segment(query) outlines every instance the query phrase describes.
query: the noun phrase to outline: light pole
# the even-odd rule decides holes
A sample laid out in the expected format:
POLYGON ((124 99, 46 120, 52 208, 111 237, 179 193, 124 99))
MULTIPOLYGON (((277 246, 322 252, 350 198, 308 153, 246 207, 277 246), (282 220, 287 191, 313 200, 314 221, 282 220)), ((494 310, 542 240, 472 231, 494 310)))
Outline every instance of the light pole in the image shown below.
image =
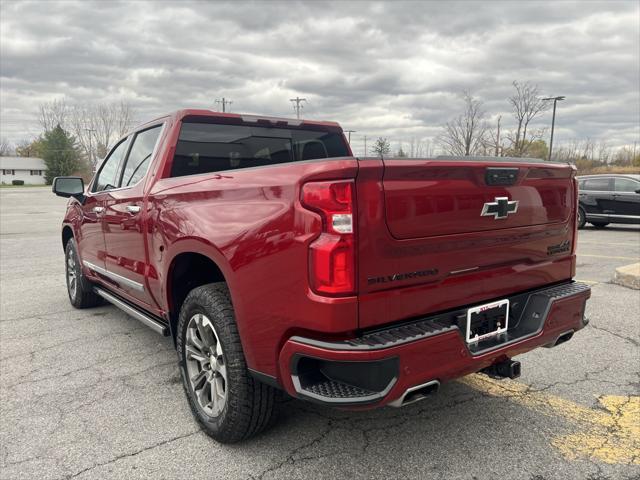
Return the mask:
POLYGON ((553 144, 554 130, 556 110, 556 105, 557 101, 565 100, 566 96, 557 96, 555 97, 549 97, 541 99, 545 101, 553 100, 552 127, 551 131, 549 151, 548 158, 549 162, 551 160, 553 144))

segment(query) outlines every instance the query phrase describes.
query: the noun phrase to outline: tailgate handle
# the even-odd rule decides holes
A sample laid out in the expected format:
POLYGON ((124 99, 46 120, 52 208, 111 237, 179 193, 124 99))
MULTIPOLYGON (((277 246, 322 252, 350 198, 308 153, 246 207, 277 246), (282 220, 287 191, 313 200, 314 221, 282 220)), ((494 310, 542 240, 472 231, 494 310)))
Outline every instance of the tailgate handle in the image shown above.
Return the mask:
POLYGON ((485 183, 488 185, 513 185, 516 181, 518 176, 519 168, 509 168, 487 167, 485 175, 485 183))

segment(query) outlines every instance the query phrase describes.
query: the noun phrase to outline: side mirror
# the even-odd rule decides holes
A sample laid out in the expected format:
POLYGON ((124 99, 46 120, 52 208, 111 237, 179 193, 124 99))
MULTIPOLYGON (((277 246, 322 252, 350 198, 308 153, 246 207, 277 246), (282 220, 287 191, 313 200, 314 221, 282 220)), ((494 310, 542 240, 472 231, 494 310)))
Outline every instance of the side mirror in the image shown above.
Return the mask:
POLYGON ((81 200, 84 195, 84 183, 82 177, 73 177, 70 176, 66 177, 55 177, 52 184, 52 191, 58 196, 67 198, 74 197, 81 200))
POLYGON ((638 189, 637 190, 636 188, 635 193, 640 194, 640 188, 638 189))

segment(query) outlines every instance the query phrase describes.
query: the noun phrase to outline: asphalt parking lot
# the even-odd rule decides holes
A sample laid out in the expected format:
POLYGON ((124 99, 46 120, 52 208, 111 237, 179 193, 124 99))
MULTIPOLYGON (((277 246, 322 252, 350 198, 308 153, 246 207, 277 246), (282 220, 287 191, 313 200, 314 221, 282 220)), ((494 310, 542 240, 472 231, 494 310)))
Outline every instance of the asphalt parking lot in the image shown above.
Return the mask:
POLYGON ((540 349, 521 356, 523 375, 516 381, 494 381, 478 374, 444 385, 437 396, 399 410, 387 408, 371 412, 342 412, 292 400, 284 404, 278 426, 245 444, 221 446, 200 432, 185 401, 172 344, 110 305, 80 312, 71 308, 66 294, 59 226, 66 201, 53 196, 48 188, 0 189, 0 475, 1 479, 118 478, 207 478, 226 479, 319 478, 550 479, 640 479, 640 292, 609 283, 615 267, 637 262, 640 257, 640 227, 612 226, 600 231, 587 226, 579 235, 577 278, 593 285, 588 310, 591 324, 571 341, 555 349, 540 349))

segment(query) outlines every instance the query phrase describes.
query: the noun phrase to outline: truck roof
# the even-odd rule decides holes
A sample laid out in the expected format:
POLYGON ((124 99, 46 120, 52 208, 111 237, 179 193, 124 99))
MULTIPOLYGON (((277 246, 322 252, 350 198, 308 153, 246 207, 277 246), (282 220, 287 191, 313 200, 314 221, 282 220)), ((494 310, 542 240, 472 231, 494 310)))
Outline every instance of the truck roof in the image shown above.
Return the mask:
POLYGON ((158 117, 141 125, 152 123, 164 118, 170 117, 178 121, 190 116, 238 120, 249 123, 266 123, 275 124, 281 126, 287 125, 296 126, 317 126, 328 127, 341 130, 340 126, 337 122, 329 121, 320 121, 304 119, 298 119, 265 115, 261 115, 219 112, 206 109, 180 109, 158 117))

